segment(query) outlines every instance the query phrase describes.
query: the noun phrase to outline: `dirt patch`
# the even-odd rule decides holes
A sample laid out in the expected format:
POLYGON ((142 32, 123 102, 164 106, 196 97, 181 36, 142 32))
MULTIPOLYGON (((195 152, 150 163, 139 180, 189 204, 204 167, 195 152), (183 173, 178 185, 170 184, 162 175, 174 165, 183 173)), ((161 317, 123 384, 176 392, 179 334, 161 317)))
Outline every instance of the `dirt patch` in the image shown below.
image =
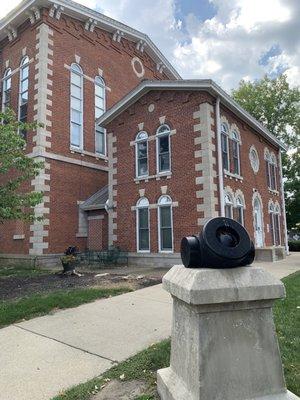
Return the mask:
POLYGON ((84 272, 82 276, 67 276, 54 273, 45 274, 40 276, 20 277, 8 277, 0 279, 0 300, 8 300, 22 298, 33 294, 42 293, 47 293, 59 290, 69 290, 77 288, 111 288, 123 286, 129 287, 135 290, 160 283, 161 283, 161 276, 141 276, 95 272, 84 272))

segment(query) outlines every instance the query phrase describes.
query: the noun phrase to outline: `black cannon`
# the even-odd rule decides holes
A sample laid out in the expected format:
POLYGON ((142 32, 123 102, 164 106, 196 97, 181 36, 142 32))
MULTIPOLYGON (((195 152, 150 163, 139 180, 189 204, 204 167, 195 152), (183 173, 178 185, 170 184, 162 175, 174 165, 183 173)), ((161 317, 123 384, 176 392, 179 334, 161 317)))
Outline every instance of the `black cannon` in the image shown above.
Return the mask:
POLYGON ((249 265, 253 262, 255 255, 255 250, 254 245, 249 236, 245 228, 239 223, 229 218, 221 217, 210 219, 204 226, 202 232, 197 236, 192 236, 184 237, 181 242, 181 256, 184 266, 188 268, 231 268, 249 265))

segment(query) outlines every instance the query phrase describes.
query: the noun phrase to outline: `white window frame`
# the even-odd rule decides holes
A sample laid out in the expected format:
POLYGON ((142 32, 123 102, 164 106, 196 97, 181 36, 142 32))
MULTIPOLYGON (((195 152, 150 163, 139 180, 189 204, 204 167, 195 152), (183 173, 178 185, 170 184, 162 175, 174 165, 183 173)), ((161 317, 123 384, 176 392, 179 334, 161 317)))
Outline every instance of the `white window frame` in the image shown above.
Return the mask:
MULTIPOLYGON (((22 58, 20 65, 19 80, 19 84, 18 105, 18 120, 19 122, 21 117, 21 106, 25 104, 27 104, 27 111, 26 120, 24 121, 20 121, 22 122, 26 123, 27 122, 29 98, 29 58, 27 55, 22 58), (27 103, 21 104, 22 94, 26 92, 26 91, 22 92, 22 84, 26 79, 28 83, 27 92, 27 103), (23 75, 25 68, 28 71, 27 78, 23 79, 23 75)), ((25 140, 26 138, 26 132, 24 131, 22 132, 19 128, 19 135, 20 133, 25 140)))
POLYGON ((158 128, 156 132, 156 167, 157 175, 161 175, 166 174, 171 172, 171 140, 170 136, 171 132, 169 125, 165 124, 161 124, 158 128), (169 157, 169 168, 168 170, 160 171, 160 167, 159 158, 160 155, 159 150, 159 139, 163 137, 168 136, 169 157), (161 129, 166 128, 164 131, 161 129))
POLYGON ((150 223, 150 209, 149 204, 150 206, 148 199, 145 197, 141 197, 138 201, 136 205, 136 236, 137 252, 140 253, 150 253, 151 246, 150 223), (146 249, 142 250, 140 248, 140 242, 139 238, 140 228, 139 210, 142 209, 147 209, 148 213, 148 236, 149 248, 147 251, 146 249))
MULTIPOLYGON (((95 92, 95 120, 97 120, 100 116, 104 114, 106 110, 106 88, 104 79, 100 76, 96 76, 95 79, 95 86, 94 84, 95 92), (96 95, 96 86, 100 86, 103 91, 103 97, 101 97, 103 101, 103 108, 102 113, 103 114, 99 115, 96 113, 97 106, 96 108, 96 98, 99 97, 100 99, 100 96, 96 95)), ((104 152, 102 153, 97 151, 97 125, 95 122, 95 154, 100 154, 98 155, 106 156, 107 152, 107 148, 106 139, 107 141, 106 133, 106 129, 101 127, 98 128, 103 131, 104 148, 104 152)))
POLYGON ((237 196, 236 201, 236 209, 240 209, 241 210, 242 220, 240 223, 244 226, 244 212, 245 206, 243 200, 241 196, 237 196))
POLYGON ((222 167, 225 172, 230 172, 230 160, 229 141, 229 130, 227 124, 223 123, 221 125, 221 142, 222 160, 222 167), (225 137, 226 139, 226 143, 227 153, 226 151, 227 157, 227 168, 224 167, 224 161, 223 157, 224 155, 223 146, 223 142, 222 138, 225 137))
MULTIPOLYGON (((6 94, 8 91, 9 89, 11 93, 12 74, 12 72, 11 68, 7 68, 4 73, 3 75, 2 84, 2 111, 4 112, 8 107, 5 106, 5 102, 6 94), (7 86, 8 80, 10 83, 10 87, 8 90, 7 86)), ((9 107, 11 102, 11 101, 9 103, 9 107)), ((11 100, 11 96, 10 99, 11 100)))
MULTIPOLYGON (((84 90, 83 71, 80 65, 76 63, 72 63, 71 65, 70 74, 70 147, 76 149, 83 150, 84 145, 83 140, 83 98, 84 90), (80 142, 78 146, 72 143, 72 99, 73 97, 78 100, 80 101, 80 111, 79 109, 80 115, 80 142), (80 83, 81 97, 79 98, 75 97, 72 93, 72 74, 75 74, 80 77, 80 83)), ((78 124, 74 122, 77 126, 78 124)), ((77 111, 79 110, 74 110, 77 111)))
POLYGON ((148 137, 148 133, 145 131, 141 131, 136 135, 135 144, 135 164, 136 174, 136 178, 148 177, 149 175, 149 154, 148 137), (139 175, 139 168, 138 161, 139 163, 138 154, 138 144, 145 142, 146 142, 147 146, 147 174, 139 175))
POLYGON ((163 195, 159 198, 158 203, 158 209, 157 207, 158 215, 158 241, 159 253, 173 253, 174 251, 174 239, 173 218, 173 205, 171 197, 167 195, 163 195), (162 246, 161 233, 161 224, 160 209, 164 207, 170 207, 171 225, 171 230, 172 240, 171 238, 172 248, 170 249, 162 249, 161 244, 162 246))
POLYGON ((234 204, 232 195, 228 193, 226 193, 224 194, 224 198, 225 212, 226 210, 226 206, 230 205, 231 215, 230 217, 227 217, 233 219, 233 210, 234 204))
MULTIPOLYGON (((237 152, 238 168, 238 172, 234 171, 232 171, 234 174, 240 176, 241 174, 241 166, 240 151, 240 147, 241 143, 240 138, 238 133, 234 130, 231 135, 231 139, 233 143, 233 146, 236 145, 237 147, 237 152)), ((233 169, 234 167, 234 154, 233 147, 232 148, 232 155, 233 169)))

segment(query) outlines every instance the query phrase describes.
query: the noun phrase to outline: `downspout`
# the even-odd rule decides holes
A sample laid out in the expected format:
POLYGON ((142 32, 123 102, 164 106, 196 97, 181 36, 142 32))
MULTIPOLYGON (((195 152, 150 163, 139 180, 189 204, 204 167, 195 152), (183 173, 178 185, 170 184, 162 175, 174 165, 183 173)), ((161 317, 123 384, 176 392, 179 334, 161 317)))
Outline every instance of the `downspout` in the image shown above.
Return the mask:
POLYGON ((284 230, 285 246, 286 254, 289 255, 289 251, 288 238, 287 231, 286 212, 285 202, 284 189, 283 179, 282 168, 282 163, 281 150, 279 150, 279 160, 280 176, 281 188, 282 206, 283 218, 284 226, 284 230))
POLYGON ((220 98, 218 97, 217 96, 215 108, 216 115, 216 119, 217 141, 217 146, 218 168, 218 175, 219 191, 220 209, 219 214, 221 217, 225 217, 224 192, 223 169, 222 155, 221 136, 221 128, 220 107, 220 98))

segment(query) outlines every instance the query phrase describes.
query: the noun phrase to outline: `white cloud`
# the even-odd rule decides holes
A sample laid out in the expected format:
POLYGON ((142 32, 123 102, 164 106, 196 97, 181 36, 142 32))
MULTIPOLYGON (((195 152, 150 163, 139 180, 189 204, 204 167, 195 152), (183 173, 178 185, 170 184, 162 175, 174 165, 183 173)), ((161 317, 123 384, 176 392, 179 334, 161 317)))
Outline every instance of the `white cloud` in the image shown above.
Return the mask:
MULTIPOLYGON (((211 78, 228 90, 237 86, 238 82, 243 78, 250 80, 262 77, 266 73, 273 73, 284 68, 290 82, 293 86, 300 83, 300 0, 207 0, 215 6, 216 14, 211 18, 201 22, 194 14, 176 16, 175 0, 76 0, 86 6, 92 8, 148 34, 184 78, 211 78), (259 62, 262 55, 275 45, 281 49, 281 53, 270 57, 263 65, 259 62)), ((19 2, 12 0, 8 3, 1 5, 0 18, 19 2)))
POLYGON ((10 11, 17 6, 20 2, 20 0, 11 0, 8 2, 2 0, 1 2, 0 13, 0 19, 1 19, 10 11))

